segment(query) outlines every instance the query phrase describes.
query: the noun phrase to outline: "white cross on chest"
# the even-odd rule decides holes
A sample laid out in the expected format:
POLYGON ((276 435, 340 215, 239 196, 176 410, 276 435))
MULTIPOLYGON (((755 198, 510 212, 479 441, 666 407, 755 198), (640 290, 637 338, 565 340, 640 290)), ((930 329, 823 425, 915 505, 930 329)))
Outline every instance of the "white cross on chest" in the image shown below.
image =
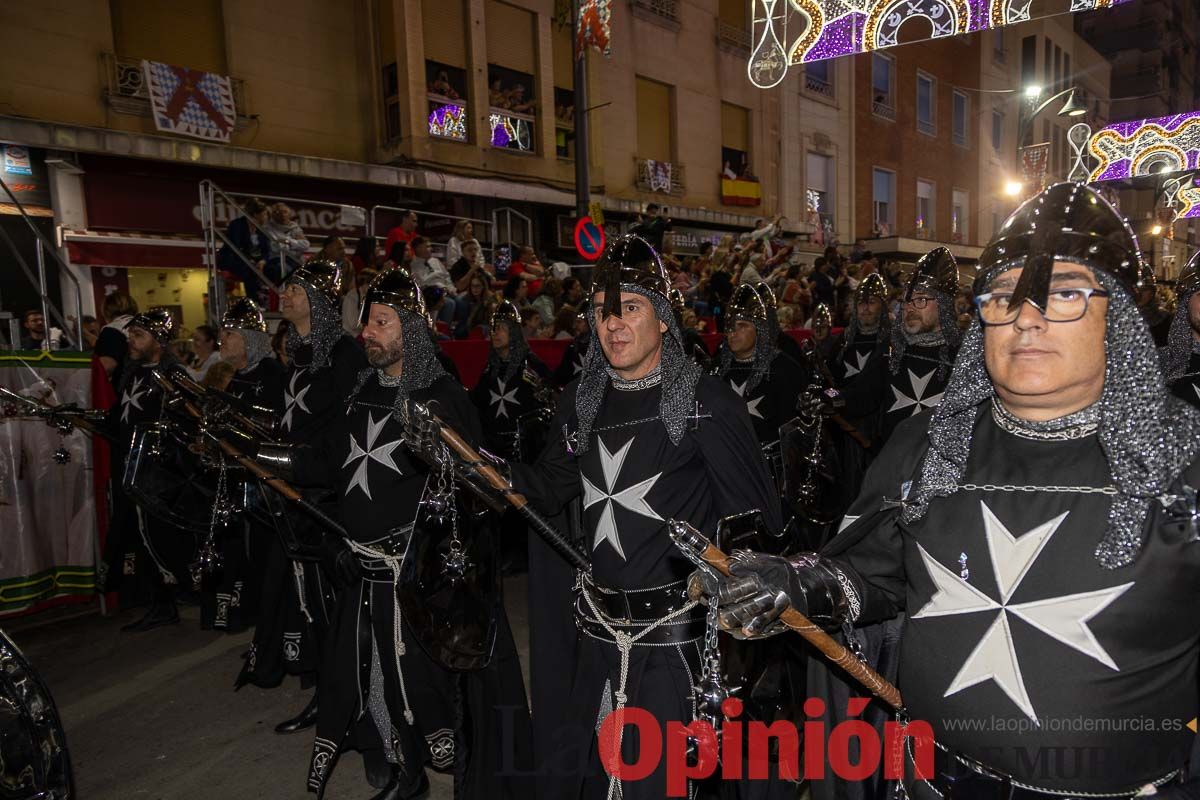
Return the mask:
POLYGON ((614 454, 609 451, 601 437, 597 435, 603 487, 596 487, 581 470, 581 479, 583 483, 585 510, 599 503, 605 503, 594 533, 593 549, 598 548, 604 541, 608 541, 622 559, 626 558, 618 533, 614 515, 614 503, 629 511, 656 520, 663 519, 646 501, 645 497, 653 488, 662 473, 657 474, 622 490, 616 491, 624 462, 636 438, 632 438, 614 454))
POLYGON ((349 495, 350 491, 358 486, 368 498, 372 499, 369 483, 369 462, 374 461, 395 472, 399 475, 404 475, 393 460, 392 453, 402 442, 400 438, 376 446, 376 442, 391 415, 387 414, 378 422, 374 421, 372 413, 368 412, 368 418, 364 446, 360 446, 352 433, 350 437, 350 451, 346 460, 342 466, 343 470, 358 459, 358 465, 345 490, 345 495, 349 495))

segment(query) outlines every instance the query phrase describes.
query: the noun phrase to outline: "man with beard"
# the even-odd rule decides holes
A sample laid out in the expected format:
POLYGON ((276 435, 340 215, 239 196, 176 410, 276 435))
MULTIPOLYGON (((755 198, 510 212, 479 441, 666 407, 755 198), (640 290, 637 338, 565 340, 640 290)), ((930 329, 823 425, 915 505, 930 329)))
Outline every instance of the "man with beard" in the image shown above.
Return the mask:
POLYGON ((887 440, 900 422, 938 404, 947 385, 960 337, 954 303, 958 288, 958 270, 956 261, 948 249, 939 246, 918 261, 905 289, 891 332, 892 340, 881 406, 883 417, 880 447, 887 440))
MULTIPOLYGON (((520 798, 513 781, 502 776, 502 766, 513 772, 529 767, 527 763, 501 763, 502 753, 527 753, 528 721, 518 659, 501 602, 494 605, 496 635, 488 667, 456 674, 430 656, 414 628, 422 622, 400 612, 400 569, 418 536, 429 536, 429 508, 447 477, 410 458, 402 447, 410 402, 424 404, 473 444, 481 438, 480 426, 464 389, 436 361, 421 292, 404 268, 395 268, 379 276, 367 290, 360 318, 369 368, 362 370, 344 406, 310 442, 296 446, 260 445, 257 459, 301 485, 324 485, 336 488, 339 514, 348 538, 331 560, 344 588, 339 597, 323 659, 320 713, 308 780, 309 790, 322 797, 340 751, 348 747, 363 751, 367 765, 387 763, 387 784, 375 800, 424 797, 429 787, 425 765, 455 775, 456 798, 520 798)), ((484 534, 466 530, 471 521, 449 498, 457 538, 484 534)))
MULTIPOLYGON (((572 681, 559 681, 560 695, 544 695, 538 679, 563 661, 554 651, 562 642, 533 647, 535 730, 541 787, 553 798, 602 797, 616 791, 627 800, 665 797, 665 764, 640 781, 621 781, 602 772, 597 747, 598 724, 614 709, 632 705, 648 710, 659 724, 691 720, 697 712, 693 688, 700 674, 705 627, 703 615, 683 597, 684 580, 691 569, 668 538, 666 520, 683 519, 711 533, 720 518, 758 508, 774 531, 781 525, 777 500, 742 399, 717 377, 707 376, 687 357, 667 294, 669 281, 656 251, 642 238, 630 234, 613 241, 593 273, 592 338, 581 378, 564 392, 553 427, 554 436, 535 465, 510 464, 513 487, 542 512, 551 515, 582 493, 584 528, 592 559, 592 572, 580 579, 573 606, 579 631, 572 681)), ((638 737, 627 732, 616 743, 626 764, 638 760, 638 737)), ((545 603, 565 601, 557 595, 543 597, 545 603)))
POLYGON ((759 295, 766 310, 767 316, 768 329, 777 349, 791 358, 798 363, 802 363, 805 359, 800 344, 793 338, 782 331, 778 321, 778 303, 774 292, 767 283, 763 282, 752 284, 759 295))
MULTIPOLYGON (((753 637, 776 631, 778 614, 790 605, 826 627, 851 626, 867 657, 896 677, 910 718, 927 722, 934 734, 933 774, 904 780, 914 800, 942 797, 1197 797, 1200 787, 1186 766, 1195 736, 1185 726, 1196 713, 1200 590, 1196 487, 1200 482, 1200 414, 1168 393, 1154 359, 1154 342, 1134 302, 1140 255, 1131 229, 1105 200, 1086 185, 1058 183, 1018 208, 981 256, 974 291, 978 315, 967 331, 942 405, 903 422, 871 470, 841 534, 822 551, 790 559, 748 554, 733 567, 734 577, 704 588, 720 597, 722 623, 753 637), (1046 725, 1045 720, 1078 720, 1080 713, 1101 725, 1046 725)), ((881 793, 878 775, 861 784, 812 787, 817 798, 881 793)), ((810 669, 826 678, 830 709, 846 709, 846 695, 861 692, 825 670, 810 669)))
MULTIPOLYGON (((121 489, 114 486, 114 515, 106 545, 106 589, 114 589, 113 574, 140 576, 139 583, 147 579, 153 585, 152 604, 141 618, 124 626, 121 630, 138 632, 178 623, 179 617, 175 601, 177 588, 182 585, 190 591, 192 582, 188 567, 195 550, 195 536, 149 514, 121 489)), ((176 324, 166 308, 153 308, 132 317, 125 329, 128 342, 128 354, 117 395, 117 403, 110 409, 106 423, 117 439, 112 451, 113 476, 123 475, 135 427, 158 422, 162 411, 162 391, 153 373, 179 363, 169 348, 176 324)))
POLYGON ((491 342, 488 363, 479 381, 470 394, 483 424, 486 445, 489 450, 505 458, 519 461, 530 459, 541 447, 536 436, 538 426, 535 416, 546 407, 548 385, 544 383, 549 377, 549 369, 530 350, 521 326, 520 316, 515 304, 503 300, 496 308, 489 323, 491 342))
POLYGON ((1200 255, 1196 255, 1186 266, 1176 282, 1177 310, 1171 323, 1166 346, 1161 349, 1159 354, 1162 362, 1166 381, 1173 394, 1200 408, 1200 291, 1200 255))
MULTIPOLYGON (((291 274, 280 297, 280 312, 289 325, 285 346, 288 359, 281 397, 276 400, 282 408, 281 437, 287 443, 303 443, 316 437, 342 412, 344 400, 355 386, 358 373, 366 364, 362 349, 340 326, 341 277, 340 265, 314 259, 291 274)), ((296 512, 277 517, 294 547, 290 553, 281 542, 272 542, 264 572, 260 619, 237 686, 249 683, 266 688, 278 685, 286 674, 299 675, 303 686, 316 686, 321 644, 333 606, 334 589, 320 562, 327 555, 325 535, 309 518, 296 512)), ((292 733, 313 726, 317 718, 317 691, 300 714, 275 726, 276 733, 292 733)))
MULTIPOLYGON (((261 597, 261 576, 276 532, 260 527, 245 518, 228 527, 218 543, 221 554, 221 565, 213 581, 205 581, 201 596, 201 626, 231 633, 243 630, 256 619, 261 597)), ((235 369, 226 392, 236 400, 243 402, 240 409, 256 415, 265 410, 276 416, 282 412, 284 367, 271 357, 271 343, 265 319, 257 303, 246 296, 233 301, 223 317, 219 335, 221 360, 235 369)), ((257 498, 258 488, 252 484, 247 494, 257 498)), ((239 486, 236 491, 243 492, 247 487, 239 486)))
POLYGON ((835 336, 832 332, 832 315, 828 306, 823 303, 818 303, 813 310, 811 322, 813 336, 812 340, 817 354, 827 366, 834 363, 842 345, 842 336, 835 336))
POLYGON ((842 348, 831 367, 835 376, 843 385, 864 371, 874 361, 885 358, 890 338, 887 310, 887 287, 882 277, 877 273, 872 273, 862 280, 854 290, 853 316, 843 335, 842 348))

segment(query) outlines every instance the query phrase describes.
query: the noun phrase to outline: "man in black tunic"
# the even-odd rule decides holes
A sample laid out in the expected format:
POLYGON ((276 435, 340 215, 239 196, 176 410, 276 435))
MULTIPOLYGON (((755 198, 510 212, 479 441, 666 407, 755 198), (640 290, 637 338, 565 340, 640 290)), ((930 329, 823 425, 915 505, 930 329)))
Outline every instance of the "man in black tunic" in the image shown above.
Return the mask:
MULTIPOLYGON (((254 524, 247 518, 242 518, 227 527, 218 544, 221 554, 221 564, 215 575, 204 582, 201 601, 201 626, 233 633, 243 630, 256 620, 261 596, 261 578, 275 532, 254 524)), ((277 418, 282 412, 284 367, 272 357, 270 336, 264 316, 254 299, 243 297, 233 300, 222 319, 219 352, 221 360, 234 367, 235 371, 226 390, 227 394, 244 404, 243 409, 254 414, 268 412, 277 418)), ((252 498, 257 497, 258 487, 252 483, 249 487, 239 485, 235 490, 252 498)))
MULTIPOLYGON (((1200 552, 1196 487, 1200 482, 1200 414, 1168 393, 1156 363, 1153 340, 1133 301, 1140 255, 1131 229, 1102 197, 1084 185, 1058 183, 1017 209, 982 255, 974 288, 978 314, 966 333, 943 404, 904 423, 873 466, 841 534, 822 551, 790 560, 750 554, 733 567, 734 578, 720 583, 723 622, 753 637, 772 630, 780 610, 790 604, 823 625, 847 628, 883 666, 890 659, 909 715, 930 725, 936 738, 933 775, 906 781, 911 797, 1124 798, 1140 793, 1195 798, 1200 788, 1185 772, 1194 737, 1185 725, 1197 715, 1200 552), (896 652, 897 619, 908 615, 896 652)), ((836 796, 877 796, 879 775, 863 785, 837 785, 836 796)), ((846 685, 822 669, 829 679, 834 709, 845 709, 846 685)), ((830 791, 814 785, 814 797, 831 797, 830 791)))
POLYGON ((1166 381, 1173 394, 1195 406, 1200 408, 1200 291, 1200 271, 1200 255, 1196 255, 1186 266, 1176 282, 1175 290, 1178 306, 1167 337, 1167 345, 1159 350, 1166 381))
MULTIPOLYGON (((280 299, 280 313, 291 325, 285 342, 289 361, 282 381, 282 396, 274 400, 282 409, 281 438, 288 443, 302 443, 317 436, 343 408, 344 400, 356 384, 358 372, 367 365, 361 346, 341 329, 341 272, 338 264, 318 260, 308 262, 289 276, 280 299)), ((325 543, 324 534, 304 515, 290 512, 280 521, 294 532, 294 540, 307 542, 303 556, 293 558, 280 542, 272 542, 264 572, 259 623, 237 686, 250 682, 262 687, 276 687, 286 674, 299 675, 303 686, 315 685, 321 657, 320 649, 334 601, 334 588, 320 563, 325 543)), ((317 718, 317 691, 300 714, 275 726, 278 733, 292 733, 313 726, 317 718)))
POLYGON ((777 349, 791 358, 798 363, 802 363, 805 359, 800 344, 792 337, 783 331, 778 321, 778 303, 775 293, 766 282, 757 282, 753 286, 761 299, 767 312, 767 321, 770 335, 777 349))
MULTIPOLYGON (((697 711, 692 687, 698 682, 705 619, 683 594, 689 568, 668 537, 666 520, 684 519, 711 534, 722 517, 759 508, 774 530, 780 527, 778 503, 744 403, 721 379, 705 375, 686 357, 667 295, 668 279, 656 251, 642 238, 628 234, 612 243, 595 270, 591 342, 581 379, 564 392, 552 430, 554 436, 535 465, 511 465, 513 486, 544 513, 553 513, 582 493, 584 527, 592 560, 592 574, 582 577, 573 601, 578 633, 574 679, 560 684, 563 695, 546 697, 538 687, 539 673, 560 642, 534 647, 535 734, 543 744, 547 728, 555 732, 554 753, 538 752, 540 768, 557 779, 543 778, 539 785, 552 798, 603 797, 616 790, 627 800, 665 797, 665 767, 663 763, 645 780, 618 782, 601 771, 596 744, 598 726, 611 710, 629 705, 647 709, 659 723, 691 720, 697 711)), ((628 764, 637 759, 637 736, 627 730, 620 747, 628 764)), ((544 602, 570 602, 558 596, 544 602)))
MULTIPOLYGON (((489 666, 467 673, 453 673, 429 656, 414 635, 411 616, 404 617, 397 599, 401 566, 414 536, 423 536, 422 519, 440 480, 423 462, 409 458, 403 444, 408 402, 424 404, 473 444, 481 438, 479 423, 464 389, 437 362, 420 291, 405 270, 397 268, 380 275, 367 291, 361 315, 366 353, 371 367, 361 371, 343 413, 331 416, 325 428, 308 443, 295 446, 261 446, 257 457, 299 484, 336 487, 339 515, 349 537, 332 560, 345 589, 339 596, 322 667, 322 701, 308 780, 309 789, 321 797, 340 752, 349 747, 386 758, 392 777, 376 800, 418 797, 429 788, 424 765, 456 775, 456 798, 520 797, 514 784, 500 776, 503 746, 521 748, 510 739, 528 739, 528 715, 518 660, 502 604, 495 604, 497 633, 489 666)), ((466 529, 470 521, 461 513, 456 525, 466 529)), ((508 763, 510 769, 528 768, 528 764, 508 763)))
MULTIPOLYGON (((114 569, 147 578, 153 587, 152 602, 145 615, 122 628, 127 631, 145 631, 179 622, 175 600, 178 587, 193 588, 188 566, 195 552, 195 537, 140 507, 119 486, 114 489, 114 516, 106 546, 109 581, 114 569)), ((151 308, 132 317, 125 329, 128 342, 128 355, 117 392, 117 401, 107 414, 106 427, 117 436, 112 451, 114 481, 120 482, 136 426, 158 422, 162 412, 162 391, 153 373, 178 363, 170 348, 176 325, 167 308, 151 308)))
POLYGON ((489 321, 491 344, 487 366, 470 396, 477 409, 484 431, 484 439, 488 450, 507 459, 530 460, 540 450, 538 414, 546 405, 547 393, 552 391, 547 382, 550 374, 545 364, 532 353, 521 327, 520 315, 515 305, 507 300, 498 304, 489 321))

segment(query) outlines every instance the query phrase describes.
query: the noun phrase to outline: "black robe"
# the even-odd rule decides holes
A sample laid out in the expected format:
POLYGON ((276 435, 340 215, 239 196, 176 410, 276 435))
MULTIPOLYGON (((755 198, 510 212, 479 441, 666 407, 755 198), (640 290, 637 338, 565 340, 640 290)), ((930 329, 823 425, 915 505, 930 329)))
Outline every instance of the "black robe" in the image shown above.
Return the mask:
POLYGON ((545 406, 537 399, 538 383, 549 381, 550 372, 543 362, 531 353, 525 355, 525 367, 508 380, 504 377, 508 362, 490 361, 470 395, 483 426, 485 448, 509 460, 531 460, 541 449, 544 424, 535 419, 535 413, 545 406), (531 379, 527 373, 537 377, 531 379))
MULTIPOLYGON (((1109 487, 1113 481, 1097 436, 1071 441, 1032 441, 1002 430, 984 403, 976 423, 963 484, 973 486, 931 501, 924 518, 907 525, 883 500, 901 498, 903 482, 919 479, 930 411, 903 423, 868 473, 862 493, 843 522, 844 531, 823 550, 861 575, 865 589, 857 636, 870 662, 898 684, 912 719, 928 722, 938 742, 1033 786, 1070 793, 1132 791, 1182 765, 1194 738, 1185 724, 1196 715, 1200 624, 1194 612, 1200 597, 1200 551, 1187 516, 1176 516, 1152 499, 1143 548, 1134 564, 1110 571, 1097 563, 1093 553, 1106 528, 1110 496, 1060 487, 1109 487), (1015 491, 1000 487, 1059 487, 1015 491)), ((825 695, 835 712, 845 708, 846 695, 863 693, 838 671, 810 670, 810 693, 825 695)), ((814 798, 883 797, 883 781, 877 774, 864 783, 814 782, 814 798)), ((1171 491, 1200 485, 1200 468, 1193 463, 1171 491)), ((886 715, 875 702, 866 717, 878 725, 886 715)))
MULTIPOLYGON (((366 752, 384 747, 383 735, 403 758, 408 777, 424 763, 455 776, 456 798, 523 798, 529 789, 519 780, 501 774, 505 768, 528 771, 529 720, 519 663, 502 602, 495 603, 497 634, 491 661, 482 671, 454 673, 436 663, 418 643, 407 619, 402 620, 404 648, 399 655, 399 671, 394 640, 394 583, 361 578, 339 595, 323 660, 320 710, 308 786, 320 796, 341 750, 350 747, 366 752), (379 662, 391 731, 379 731, 376 713, 368 708, 373 644, 379 662), (404 723, 406 707, 415 714, 412 725, 404 723)), ((295 478, 300 485, 328 485, 336 490, 339 514, 350 540, 368 544, 415 520, 431 473, 423 462, 410 458, 402 443, 403 427, 392 411, 397 389, 380 386, 374 372, 343 414, 332 417, 320 437, 296 453, 295 478)), ((439 416, 472 444, 479 442, 481 430, 463 387, 447 375, 427 389, 413 392, 409 399, 434 406, 439 416)), ((464 513, 458 523, 465 528, 471 524, 464 513)), ((491 535, 480 530, 466 535, 491 535)))
MULTIPOLYGON (((314 683, 321 658, 320 646, 333 609, 334 589, 317 560, 292 560, 277 536, 269 545, 263 574, 259 618, 252 644, 236 686, 252 683, 261 687, 278 686, 285 674, 300 675, 305 686, 314 683)), ((270 406, 281 409, 281 439, 288 443, 301 444, 317 437, 344 408, 344 401, 356 384, 358 372, 367 365, 364 352, 354 339, 344 334, 334 345, 329 366, 313 371, 311 344, 301 344, 287 366, 281 384, 281 393, 271 400, 270 406)), ((297 538, 317 542, 323 534, 309 516, 289 506, 282 506, 278 498, 268 497, 265 501, 288 511, 279 518, 279 524, 289 526, 297 538)))
MULTIPOLYGON (((117 389, 115 403, 109 410, 103 425, 115 437, 110 452, 113 489, 113 514, 105 544, 106 590, 118 591, 122 604, 138 604, 147 600, 152 587, 167 583, 191 589, 192 581, 189 566, 196 553, 196 535, 183 530, 138 504, 124 489, 122 484, 135 429, 158 422, 162 413, 163 392, 151 372, 178 363, 172 356, 165 354, 158 364, 152 365, 126 359, 121 382, 117 389)), ((192 461, 187 453, 173 452, 163 454, 165 458, 192 461)))
MULTIPOLYGON (((275 534, 273 527, 253 522, 247 514, 228 526, 218 541, 222 560, 221 568, 213 574, 203 577, 201 591, 201 627, 233 633, 246 629, 257 620, 262 590, 262 577, 275 534)), ((252 368, 235 372, 226 390, 229 395, 247 404, 281 414, 284 373, 284 368, 275 358, 264 358, 252 368)), ((257 519, 270 519, 259 495, 260 488, 257 482, 238 482, 234 488, 256 511, 257 519)))
MULTIPOLYGON (((696 390, 700 418, 692 421, 678 445, 672 444, 660 419, 661 386, 629 392, 607 388, 585 454, 574 455, 566 449, 578 430, 573 386, 565 392, 551 430, 555 435, 535 465, 512 464, 513 486, 544 513, 554 513, 582 493, 585 547, 592 555, 592 578, 597 586, 624 590, 662 586, 684 581, 693 568, 670 541, 664 524, 671 519, 686 520, 711 538, 721 517, 761 509, 769 529, 780 529, 778 503, 743 401, 717 377, 701 377, 696 390)), ((533 648, 534 712, 537 755, 547 797, 605 796, 610 782, 600 767, 595 743, 597 722, 605 695, 620 686, 619 654, 616 645, 579 634, 574 659, 557 657, 553 649, 568 643, 533 648), (565 663, 574 664, 574 679, 553 684, 566 695, 546 696, 538 679, 565 663)), ((633 647, 626 685, 629 705, 649 710, 660 723, 692 719, 692 687, 697 679, 701 642, 688 640, 671 647, 633 647)), ((648 778, 622 786, 626 799, 665 797, 665 767, 662 763, 648 778)), ((538 602, 569 608, 572 601, 561 588, 555 594, 545 593, 538 602)), ((635 736, 624 736, 626 764, 636 758, 635 736)), ((536 586, 540 576, 531 573, 531 586, 536 586)))
POLYGON ((560 388, 564 388, 578 377, 582 373, 584 360, 591 340, 591 335, 590 331, 573 339, 564 350, 562 359, 553 374, 553 383, 560 388))
POLYGON ((956 350, 950 349, 943 360, 940 354, 942 346, 910 346, 905 347, 903 356, 899 358, 899 367, 894 369, 896 358, 894 352, 889 360, 880 408, 883 417, 880 429, 880 448, 888 440, 898 425, 906 419, 919 414, 924 410, 936 408, 940 402, 950 377, 956 350))

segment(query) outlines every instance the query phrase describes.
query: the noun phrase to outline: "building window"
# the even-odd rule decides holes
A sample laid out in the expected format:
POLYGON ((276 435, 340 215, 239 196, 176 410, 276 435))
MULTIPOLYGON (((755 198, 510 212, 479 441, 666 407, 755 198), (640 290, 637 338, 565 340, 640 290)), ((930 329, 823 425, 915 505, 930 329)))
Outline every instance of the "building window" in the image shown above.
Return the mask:
POLYGON ((805 88, 809 91, 830 98, 834 98, 833 73, 830 60, 822 60, 805 64, 805 88))
POLYGON ((574 122, 574 90, 560 88, 556 86, 554 90, 555 102, 555 135, 556 155, 560 158, 570 159, 574 157, 574 143, 575 139, 574 122))
POLYGON ((827 234, 833 232, 833 209, 834 161, 832 157, 811 152, 806 155, 806 209, 809 222, 816 226, 820 226, 827 234))
POLYGON ((935 229, 935 186, 931 181, 917 180, 917 195, 915 225, 916 234, 918 238, 933 238, 935 229))
POLYGON ((936 134, 936 83, 934 78, 924 73, 917 73, 917 128, 919 132, 932 136, 936 134))
POLYGON ((527 153, 534 153, 535 145, 534 133, 536 124, 535 105, 529 88, 535 85, 532 74, 524 73, 489 63, 488 73, 489 83, 489 121, 490 129, 489 142, 492 147, 527 153))
POLYGON ((951 241, 957 243, 967 243, 969 239, 969 218, 970 210, 968 193, 954 188, 952 196, 951 221, 952 231, 951 241))
POLYGON ((1005 31, 1001 28, 994 28, 992 34, 992 52, 994 62, 1001 64, 1005 63, 1006 55, 1004 44, 1005 31))
POLYGON ((872 110, 874 114, 891 120, 895 120, 895 71, 893 58, 875 51, 872 55, 872 110))
POLYGON ((1036 36, 1026 36, 1022 40, 1021 83, 1022 89, 1036 84, 1036 54, 1037 50, 1036 45, 1036 36))
POLYGON ((464 142, 468 140, 466 97, 466 70, 432 60, 426 60, 427 97, 428 101, 428 133, 432 136, 464 142))
POLYGON ((723 176, 731 179, 752 178, 749 154, 749 110, 729 103, 721 103, 721 124, 722 144, 721 155, 723 176))
POLYGON ((1002 146, 1004 119, 1004 113, 994 109, 992 116, 992 147, 998 154, 1001 150, 1002 146))
POLYGON ((673 158, 672 123, 672 87, 666 84, 640 77, 636 77, 637 136, 637 157, 658 162, 671 162, 673 158))
POLYGON ((894 226, 895 216, 895 173, 889 170, 873 168, 873 212, 874 234, 879 237, 888 236, 894 226))
POLYGON ((958 91, 953 91, 953 107, 952 136, 954 144, 965 147, 969 144, 969 114, 970 99, 965 93, 958 91))
MULTIPOLYGON (((489 62, 487 66, 488 96, 488 111, 486 115, 472 112, 471 117, 487 119, 489 126, 486 136, 491 147, 517 153, 533 154, 536 150, 537 112, 537 82, 534 76, 542 67, 538 61, 536 16, 529 11, 495 0, 485 0, 485 34, 489 62)), ((431 5, 439 6, 438 0, 423 0, 431 5)))

